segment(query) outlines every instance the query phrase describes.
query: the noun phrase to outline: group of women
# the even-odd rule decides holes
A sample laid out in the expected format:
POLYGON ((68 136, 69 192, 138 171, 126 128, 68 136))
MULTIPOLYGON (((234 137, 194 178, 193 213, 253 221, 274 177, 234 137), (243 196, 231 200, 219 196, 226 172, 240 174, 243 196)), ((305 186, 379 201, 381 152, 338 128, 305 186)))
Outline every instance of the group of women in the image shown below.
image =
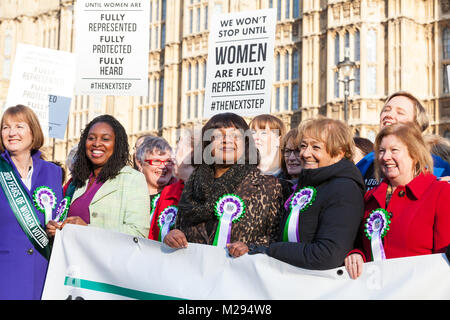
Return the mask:
POLYGON ((178 249, 186 248, 190 242, 226 248, 230 256, 237 258, 245 254, 264 254, 302 268, 321 270, 345 266, 354 280, 362 274, 364 262, 368 261, 444 252, 450 244, 450 210, 445 201, 450 198, 450 186, 446 181, 433 175, 434 160, 422 136, 414 106, 398 98, 412 99, 407 95, 397 95, 396 106, 406 109, 404 118, 395 117, 396 108, 389 97, 380 115, 380 131, 375 140, 374 150, 361 160, 373 159, 374 175, 379 184, 367 192, 363 176, 355 163, 355 144, 351 129, 341 121, 325 118, 306 120, 286 134, 283 122, 271 115, 262 115, 254 118, 249 124, 241 117, 232 113, 214 115, 202 128, 200 143, 196 145, 193 139, 180 139, 176 149, 177 160, 170 158, 171 147, 151 138, 143 139, 135 154, 136 170, 131 167, 127 135, 121 124, 111 116, 103 115, 92 120, 83 131, 74 159, 69 183, 63 189, 61 185, 61 168, 43 159, 39 150, 44 142, 38 119, 29 108, 20 105, 6 109, 1 120, 0 195, 0 299, 40 299, 53 238, 56 231, 68 224, 90 225, 161 241, 170 247, 178 249), (195 158, 194 154, 202 154, 201 159, 195 158))

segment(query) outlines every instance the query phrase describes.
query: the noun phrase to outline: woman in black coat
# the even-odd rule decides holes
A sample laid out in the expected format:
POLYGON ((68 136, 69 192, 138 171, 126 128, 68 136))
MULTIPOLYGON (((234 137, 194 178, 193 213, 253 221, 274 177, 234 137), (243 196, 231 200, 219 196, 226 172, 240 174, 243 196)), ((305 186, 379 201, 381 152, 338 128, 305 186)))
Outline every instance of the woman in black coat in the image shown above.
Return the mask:
POLYGON ((340 121, 326 118, 310 120, 299 126, 300 158, 303 169, 300 175, 297 189, 288 200, 288 208, 283 219, 281 241, 273 243, 268 247, 255 246, 250 249, 250 254, 263 252, 277 259, 302 268, 320 270, 336 268, 342 265, 347 254, 352 248, 364 213, 364 184, 361 174, 352 161, 354 145, 350 128, 340 121))

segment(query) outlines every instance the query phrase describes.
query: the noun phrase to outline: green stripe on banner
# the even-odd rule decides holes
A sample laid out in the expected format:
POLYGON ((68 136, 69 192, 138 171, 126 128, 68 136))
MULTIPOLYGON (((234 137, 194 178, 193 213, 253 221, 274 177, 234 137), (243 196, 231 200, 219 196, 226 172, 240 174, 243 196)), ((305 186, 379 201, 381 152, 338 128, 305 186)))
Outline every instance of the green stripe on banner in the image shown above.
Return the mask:
POLYGON ((66 277, 65 280, 64 285, 69 286, 101 292, 114 294, 139 300, 182 300, 184 299, 174 297, 156 294, 126 288, 105 283, 70 277, 66 277))

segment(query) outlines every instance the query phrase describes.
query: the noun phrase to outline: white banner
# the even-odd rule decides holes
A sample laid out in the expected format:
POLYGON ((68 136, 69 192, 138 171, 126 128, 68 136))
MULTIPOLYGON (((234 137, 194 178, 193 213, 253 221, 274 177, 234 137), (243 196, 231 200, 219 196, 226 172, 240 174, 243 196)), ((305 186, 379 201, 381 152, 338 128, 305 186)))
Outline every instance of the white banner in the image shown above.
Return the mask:
POLYGON ((6 104, 6 108, 20 104, 30 107, 35 112, 38 117, 45 136, 49 136, 49 101, 52 97, 57 96, 65 98, 70 104, 73 94, 75 82, 75 56, 73 53, 44 48, 26 44, 18 43, 14 63, 6 104))
POLYGON ((252 255, 245 255, 239 258, 231 258, 224 249, 206 245, 190 244, 187 249, 173 250, 158 242, 97 228, 72 225, 67 225, 62 232, 57 231, 42 299, 206 299, 236 300, 271 299, 450 299, 450 272, 449 263, 444 254, 440 254, 387 260, 383 262, 373 262, 365 264, 363 275, 357 280, 350 279, 344 268, 322 271, 307 270, 295 267, 262 254, 252 255))
POLYGON ((149 0, 78 0, 76 6, 76 43, 77 65, 77 76, 76 93, 82 95, 148 96, 148 65, 149 43, 149 0))
POLYGON ((218 113, 231 112, 244 116, 253 116, 270 112, 274 57, 274 47, 276 23, 276 9, 264 9, 254 11, 240 12, 216 15, 211 20, 211 26, 208 43, 207 79, 205 91, 204 118, 209 118, 218 113))

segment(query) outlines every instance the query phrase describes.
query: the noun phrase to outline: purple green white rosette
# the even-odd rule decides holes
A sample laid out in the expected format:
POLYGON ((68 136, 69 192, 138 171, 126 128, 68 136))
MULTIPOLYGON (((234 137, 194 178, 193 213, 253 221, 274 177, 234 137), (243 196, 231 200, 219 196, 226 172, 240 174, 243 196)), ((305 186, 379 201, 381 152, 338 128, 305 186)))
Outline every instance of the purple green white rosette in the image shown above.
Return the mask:
POLYGON ((226 244, 230 242, 231 230, 232 223, 239 221, 243 216, 245 212, 245 206, 244 202, 241 197, 234 194, 226 194, 219 198, 219 199, 216 203, 214 210, 219 222, 217 227, 213 244, 215 246, 222 247, 226 247, 226 244))
POLYGON ((178 208, 176 206, 172 205, 164 209, 161 213, 158 219, 158 225, 160 230, 159 235, 159 241, 163 241, 164 238, 172 227, 174 226, 176 218, 178 212, 178 208))
POLYGON ((313 186, 308 186, 301 189, 292 196, 289 206, 290 208, 290 212, 284 228, 283 237, 283 242, 300 242, 299 231, 299 221, 300 213, 305 211, 309 206, 310 208, 316 197, 317 191, 313 186))
POLYGON ((62 222, 66 219, 69 209, 71 200, 70 197, 66 196, 67 197, 64 197, 60 203, 56 212, 56 216, 54 220, 58 222, 62 222))
POLYGON ((56 196, 53 190, 46 186, 43 186, 36 188, 33 194, 33 199, 35 207, 45 215, 45 225, 51 220, 52 216, 52 211, 56 206, 56 200, 57 202, 56 196))
POLYGON ((374 261, 378 261, 385 260, 386 258, 382 240, 385 236, 389 230, 391 221, 389 213, 385 209, 379 208, 372 211, 366 221, 365 228, 365 233, 367 237, 371 242, 372 255, 374 261))
POLYGON ((150 211, 150 221, 154 220, 153 219, 154 214, 156 209, 157 204, 161 194, 157 194, 153 199, 151 202, 150 211))

